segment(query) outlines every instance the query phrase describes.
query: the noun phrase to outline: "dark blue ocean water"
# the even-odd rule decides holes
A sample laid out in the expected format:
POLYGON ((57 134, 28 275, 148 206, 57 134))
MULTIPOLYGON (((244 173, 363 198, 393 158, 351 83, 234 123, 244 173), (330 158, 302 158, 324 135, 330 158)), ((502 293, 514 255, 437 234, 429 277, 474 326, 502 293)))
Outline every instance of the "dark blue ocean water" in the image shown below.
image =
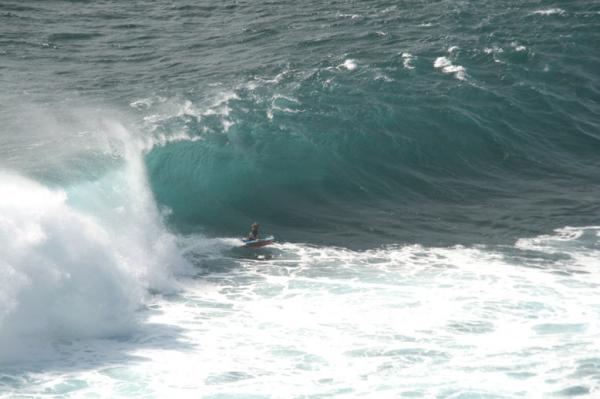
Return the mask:
POLYGON ((2 98, 2 165, 9 168, 16 164, 28 173, 60 184, 97 175, 87 155, 78 152, 67 170, 49 170, 46 164, 32 166, 26 158, 38 158, 37 151, 27 150, 38 127, 29 117, 40 107, 58 119, 71 118, 65 110, 83 106, 96 109, 95 117, 119 115, 138 135, 187 136, 201 140, 173 142, 148 151, 145 157, 153 193, 159 203, 173 210, 169 219, 175 231, 203 231, 211 235, 235 234, 256 219, 284 239, 367 247, 388 243, 408 242, 441 244, 508 241, 568 225, 594 224, 599 216, 600 118, 600 5, 591 1, 494 1, 478 3, 459 1, 345 1, 296 3, 284 1, 174 2, 3 2, 0 6, 0 58, 2 98))
POLYGON ((595 397, 599 396, 600 276, 600 1, 482 0, 226 1, 0 0, 0 397, 283 398, 366 397, 478 398, 595 397), (255 220, 278 239, 276 245, 257 251, 245 251, 239 238, 255 220))

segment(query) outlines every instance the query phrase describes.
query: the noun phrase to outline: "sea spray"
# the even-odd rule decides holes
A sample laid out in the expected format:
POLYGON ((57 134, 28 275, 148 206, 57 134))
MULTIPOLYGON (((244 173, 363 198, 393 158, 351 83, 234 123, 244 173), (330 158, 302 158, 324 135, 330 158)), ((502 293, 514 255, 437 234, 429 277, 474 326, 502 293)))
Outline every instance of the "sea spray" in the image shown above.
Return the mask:
POLYGON ((15 351, 15 340, 31 337, 38 339, 57 337, 67 338, 109 335, 119 333, 130 326, 132 313, 139 304, 143 293, 133 274, 128 260, 114 250, 115 237, 99 223, 90 217, 76 212, 66 204, 66 192, 52 191, 32 181, 19 176, 3 173, 0 177, 0 182, 7 191, 0 203, 0 238, 3 244, 0 253, 3 280, 1 290, 6 295, 0 306, 0 337, 2 356, 6 356, 5 350, 15 351))
POLYGON ((29 352, 38 356, 42 347, 58 338, 62 340, 90 337, 106 337, 125 333, 136 325, 135 311, 142 305, 148 290, 171 291, 177 287, 172 276, 185 271, 186 261, 181 257, 174 237, 162 225, 162 218, 148 188, 142 157, 142 144, 123 126, 117 122, 105 120, 97 127, 121 147, 123 165, 94 180, 81 182, 62 188, 52 189, 9 170, 0 172, 2 191, 0 198, 0 290, 0 361, 13 361, 27 356, 29 352))
POLYGON ((598 44, 600 40, 599 7, 588 0, 547 4, 507 1, 455 2, 414 1, 394 8, 385 0, 312 2, 309 7, 285 0, 269 3, 226 0, 209 5, 190 0, 140 2, 36 2, 0 1, 0 170, 0 197, 13 198, 1 211, 0 273, 1 331, 0 397, 141 397, 146 398, 335 397, 536 398, 599 395, 598 228, 600 209, 598 44), (275 233, 279 243, 258 253, 239 249, 239 236, 256 219, 264 233, 275 233), (193 278, 177 276, 177 293, 169 276, 181 263, 180 250, 193 265, 193 278), (49 350, 49 358, 25 352, 30 342, 49 350), (187 233, 203 232, 207 240, 187 233))

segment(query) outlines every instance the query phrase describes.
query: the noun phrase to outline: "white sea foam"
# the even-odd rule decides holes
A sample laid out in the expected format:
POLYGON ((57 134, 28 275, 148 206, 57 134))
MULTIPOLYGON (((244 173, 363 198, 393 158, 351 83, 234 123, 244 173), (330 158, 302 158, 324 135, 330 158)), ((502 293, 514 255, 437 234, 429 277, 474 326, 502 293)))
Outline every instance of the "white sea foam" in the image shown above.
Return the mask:
POLYGON ((532 13, 533 14, 548 16, 551 15, 564 15, 566 11, 560 8, 551 8, 549 9, 537 10, 532 13))
POLYGON ((488 47, 484 48, 484 52, 487 54, 499 54, 504 52, 504 51, 501 47, 495 46, 491 47, 488 47))
POLYGON ((272 98, 269 106, 267 110, 267 116, 271 121, 274 116, 274 112, 276 111, 284 113, 297 113, 304 112, 304 110, 300 108, 300 102, 295 98, 288 96, 280 94, 275 94, 272 98))
POLYGON ((351 20, 355 20, 355 21, 363 19, 363 17, 359 14, 340 13, 337 15, 340 17, 346 18, 350 18, 351 20))
POLYGON ((498 55, 504 53, 504 49, 498 46, 495 46, 491 47, 487 47, 483 49, 484 53, 490 55, 492 55, 494 62, 499 63, 503 63, 503 62, 499 57, 498 59, 498 55))
POLYGON ((451 61, 446 57, 437 57, 435 61, 434 62, 434 67, 437 68, 443 68, 452 65, 451 61))
POLYGON ((137 100, 131 104, 144 104, 142 105, 136 105, 135 108, 147 110, 148 114, 142 118, 145 123, 147 129, 154 132, 153 137, 146 137, 144 141, 146 150, 150 149, 154 144, 159 145, 164 145, 170 142, 182 141, 184 140, 195 141, 201 139, 201 137, 193 135, 188 132, 181 131, 177 131, 167 134, 155 128, 175 117, 192 117, 200 119, 209 116, 218 116, 223 128, 223 132, 227 132, 236 122, 230 118, 231 109, 228 103, 233 100, 239 100, 239 96, 235 91, 229 90, 222 90, 216 92, 214 96, 208 101, 201 103, 196 103, 187 99, 175 98, 163 98, 161 97, 137 100))
POLYGON ((133 108, 142 109, 146 109, 150 107, 151 106, 153 102, 151 98, 143 98, 145 99, 141 99, 131 102, 130 105, 133 108))
POLYGON ((412 54, 404 52, 401 55, 403 59, 403 64, 404 68, 408 69, 412 69, 416 68, 412 65, 413 58, 414 58, 412 54))
POLYGON ((46 340, 48 336, 66 338, 102 335, 119 332, 130 323, 131 314, 139 304, 142 293, 133 273, 129 273, 127 260, 121 259, 112 246, 114 239, 108 230, 88 216, 76 212, 66 204, 67 194, 62 191, 52 191, 34 182, 14 174, 2 173, 0 179, 3 189, 3 197, 0 201, 0 267, 3 277, 0 289, 4 297, 0 305, 0 356, 16 355, 14 349, 21 350, 18 338, 32 336, 46 340))
POLYGON ((339 67, 341 67, 345 68, 350 71, 352 71, 356 69, 357 68, 357 64, 355 60, 351 59, 346 59, 343 64, 339 65, 339 67))
POLYGON ((163 147, 170 143, 185 141, 195 142, 204 139, 200 136, 192 136, 185 132, 180 132, 176 133, 170 133, 172 134, 157 133, 150 137, 147 137, 141 140, 145 152, 149 151, 156 147, 163 147))
POLYGON ((148 289, 172 290, 175 286, 171 276, 173 272, 185 272, 186 262, 180 257, 175 238, 165 228, 147 185, 142 156, 142 147, 120 123, 103 120, 94 130, 96 135, 103 133, 120 142, 124 165, 95 181, 84 182, 62 189, 51 189, 9 170, 0 172, 2 191, 0 198, 0 305, 0 362, 13 361, 29 356, 39 357, 41 348, 52 341, 109 336, 129 331, 135 324, 135 311, 140 307, 148 289))
POLYGON ((150 108, 153 105, 157 103, 161 103, 166 101, 167 99, 165 97, 159 96, 152 96, 154 97, 149 97, 136 100, 130 103, 130 107, 138 109, 143 110, 150 108))
POLYGON ((434 67, 441 70, 444 74, 454 74, 455 77, 460 80, 466 80, 466 70, 463 66, 457 65, 453 65, 451 61, 446 57, 438 57, 434 62, 434 67))
POLYGON ((258 83, 265 84, 263 83, 272 84, 276 84, 280 83, 283 79, 289 75, 289 69, 286 69, 281 72, 271 79, 268 79, 257 77, 254 80, 247 83, 244 86, 251 90, 257 89, 255 88, 258 87, 258 83))
POLYGON ((518 43, 519 42, 512 42, 511 45, 515 50, 515 51, 519 52, 523 52, 527 51, 527 47, 518 43))
MULTIPOLYGON (((340 248, 284 243, 264 252, 273 256, 260 261, 249 252, 232 258, 227 247, 240 243, 233 239, 188 241, 186 250, 210 261, 205 264, 216 269, 199 279, 189 280, 182 295, 169 299, 155 298, 150 323, 160 331, 138 340, 158 341, 157 348, 124 343, 108 343, 114 352, 126 352, 145 361, 124 362, 120 357, 117 366, 105 366, 91 371, 69 370, 40 376, 24 393, 54 392, 57 386, 76 386, 76 381, 86 381, 67 395, 80 397, 99 391, 106 396, 138 394, 141 386, 146 397, 195 397, 199 391, 206 396, 268 396, 273 392, 282 397, 323 396, 344 391, 361 398, 383 391, 383 397, 419 396, 424 397, 465 396, 516 397, 550 397, 573 386, 590 393, 591 398, 599 392, 598 371, 594 360, 599 356, 600 326, 596 291, 600 288, 600 273, 597 269, 599 227, 562 229, 550 235, 520 240, 515 247, 494 250, 489 248, 429 248, 417 245, 357 251, 340 248)), ((80 363, 87 356, 103 359, 107 342, 87 354, 78 346, 69 349, 80 363)))

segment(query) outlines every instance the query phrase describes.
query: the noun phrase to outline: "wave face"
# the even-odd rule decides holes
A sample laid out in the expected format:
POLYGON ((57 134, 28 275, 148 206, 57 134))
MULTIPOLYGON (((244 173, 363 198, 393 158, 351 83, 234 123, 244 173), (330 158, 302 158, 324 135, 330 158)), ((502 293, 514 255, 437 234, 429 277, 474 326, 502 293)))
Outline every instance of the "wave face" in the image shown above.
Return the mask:
POLYGON ((592 183, 598 173, 597 154, 600 149, 597 139, 569 126, 578 123, 572 115, 563 115, 560 127, 538 122, 555 116, 552 110, 535 110, 537 117, 518 115, 511 117, 512 128, 504 116, 511 114, 510 100, 500 94, 482 94, 480 88, 456 87, 449 89, 456 98, 446 101, 435 95, 428 100, 419 93, 410 93, 401 99, 389 91, 401 90, 402 80, 384 88, 371 76, 354 78, 346 76, 349 72, 334 70, 291 77, 288 83, 274 83, 258 88, 238 88, 215 110, 191 110, 158 122, 154 128, 167 133, 177 131, 197 140, 172 143, 150 152, 146 158, 156 199, 173 210, 172 220, 180 228, 200 226, 214 234, 232 234, 256 218, 289 239, 349 246, 366 241, 373 245, 389 242, 468 243, 507 240, 568 224, 586 223, 598 212, 597 204, 578 191, 584 187, 594 196, 597 189, 592 183), (324 91, 325 82, 334 79, 347 81, 324 91), (578 188, 568 195, 563 188, 568 184, 578 188), (365 100, 354 104, 356 96, 365 100), (405 108, 398 101, 410 103, 405 108))
POLYGON ((163 397, 170 387, 186 397, 200 391, 219 397, 270 396, 274 385, 292 397, 364 395, 389 389, 390 395, 433 397, 591 395, 598 392, 597 266, 600 177, 600 5, 587 1, 480 0, 475 8, 470 2, 359 0, 242 2, 177 1, 29 2, 2 0, 0 10, 0 395, 80 395, 163 397), (254 253, 239 251, 237 238, 256 220, 280 241, 275 247, 254 253), (396 387, 409 374, 420 386, 396 387), (324 342, 333 342, 329 352, 318 353, 324 342), (480 356, 477 362, 465 354, 470 348, 480 356))
POLYGON ((152 190, 159 203, 171 209, 170 224, 179 232, 204 231, 210 234, 237 234, 256 218, 285 239, 371 248, 382 243, 408 242, 440 244, 484 242, 508 242, 570 224, 584 225, 597 216, 598 124, 600 89, 596 78, 600 60, 593 44, 598 41, 599 10, 585 2, 570 2, 568 7, 541 7, 536 3, 487 2, 476 9, 452 2, 416 2, 409 7, 379 2, 335 2, 326 7, 317 2, 302 8, 278 0, 267 7, 235 4, 149 7, 141 15, 133 5, 114 4, 105 10, 77 4, 82 20, 47 8, 4 6, 3 26, 19 28, 17 35, 9 29, 2 37, 9 78, 3 84, 6 99, 25 91, 25 99, 56 101, 53 92, 65 93, 63 102, 108 103, 134 116, 145 135, 162 137, 165 144, 146 155, 152 190), (18 57, 47 61, 53 68, 42 69, 18 57))

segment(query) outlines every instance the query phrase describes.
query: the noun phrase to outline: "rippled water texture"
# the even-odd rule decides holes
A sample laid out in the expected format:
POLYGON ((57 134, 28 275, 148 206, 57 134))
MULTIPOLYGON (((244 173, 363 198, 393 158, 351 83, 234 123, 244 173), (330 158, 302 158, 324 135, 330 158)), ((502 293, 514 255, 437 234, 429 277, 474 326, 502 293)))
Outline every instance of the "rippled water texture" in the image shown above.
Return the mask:
MULTIPOLYGON (((150 150, 146 159, 156 200, 172 209, 171 222, 180 231, 207 231, 212 234, 234 234, 247 222, 257 218, 274 227, 283 238, 358 247, 400 242, 444 244, 482 242, 511 242, 518 237, 540 234, 564 225, 585 224, 598 215, 597 197, 599 92, 597 77, 600 9, 592 2, 488 2, 477 5, 455 1, 403 3, 340 1, 326 4, 226 2, 222 4, 141 2, 87 4, 66 2, 3 3, 1 40, 4 135, 3 153, 9 155, 9 162, 45 179, 71 179, 78 171, 54 171, 50 177, 46 166, 36 168, 26 159, 39 156, 28 138, 48 122, 32 123, 42 107, 59 120, 65 109, 87 106, 95 110, 86 119, 119 114, 141 134, 166 140, 197 139, 150 150)), ((89 154, 73 161, 77 168, 90 162, 89 154)), ((93 128, 82 133, 97 135, 93 128)))
POLYGON ((26 1, 0 1, 0 396, 273 398, 372 397, 500 398, 595 397, 599 394, 600 335, 598 289, 600 166, 600 3, 591 1, 307 1, 26 1), (241 250, 239 238, 253 221, 261 222, 261 233, 275 235, 279 243, 263 250, 241 250))

